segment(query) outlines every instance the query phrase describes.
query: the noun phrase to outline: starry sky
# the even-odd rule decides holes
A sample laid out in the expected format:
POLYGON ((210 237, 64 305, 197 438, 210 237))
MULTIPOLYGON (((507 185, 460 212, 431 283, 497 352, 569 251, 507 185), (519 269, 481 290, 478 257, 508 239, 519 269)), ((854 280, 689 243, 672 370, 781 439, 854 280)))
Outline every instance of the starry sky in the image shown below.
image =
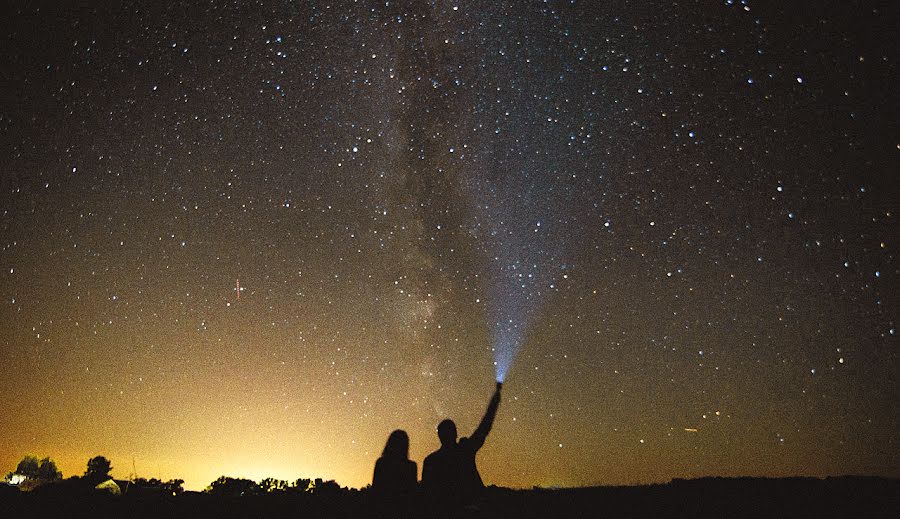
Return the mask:
POLYGON ((408 430, 415 462, 439 446, 434 427, 444 417, 455 419, 463 436, 475 428, 493 390, 496 349, 518 350, 507 377, 500 412, 478 462, 485 482, 515 487, 648 483, 679 477, 870 474, 900 476, 897 316, 897 67, 891 32, 899 20, 893 2, 621 1, 129 2, 92 7, 66 2, 8 2, 4 6, 0 128, 0 467, 5 474, 27 453, 54 457, 65 476, 82 473, 89 456, 110 457, 116 476, 184 478, 188 488, 200 489, 219 476, 336 479, 341 485, 365 486, 390 431, 408 430))

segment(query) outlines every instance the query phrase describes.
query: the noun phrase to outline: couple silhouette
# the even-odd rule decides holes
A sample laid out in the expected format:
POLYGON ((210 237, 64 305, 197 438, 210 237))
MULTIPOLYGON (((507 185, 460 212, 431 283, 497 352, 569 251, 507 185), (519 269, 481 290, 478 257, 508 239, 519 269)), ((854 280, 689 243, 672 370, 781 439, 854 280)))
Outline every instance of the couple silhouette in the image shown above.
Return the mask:
MULTIPOLYGON (((485 414, 472 436, 457 439, 457 425, 450 419, 443 420, 437 427, 437 433, 441 444, 440 448, 426 457, 423 466, 421 486, 422 497, 436 506, 456 508, 475 504, 481 496, 484 486, 476 465, 476 454, 483 445, 492 426, 499 405, 502 383, 498 382, 485 414)), ((379 497, 390 499, 410 497, 417 491, 417 465, 408 458, 409 438, 404 430, 395 430, 390 434, 381 457, 376 461, 372 489, 379 497)))

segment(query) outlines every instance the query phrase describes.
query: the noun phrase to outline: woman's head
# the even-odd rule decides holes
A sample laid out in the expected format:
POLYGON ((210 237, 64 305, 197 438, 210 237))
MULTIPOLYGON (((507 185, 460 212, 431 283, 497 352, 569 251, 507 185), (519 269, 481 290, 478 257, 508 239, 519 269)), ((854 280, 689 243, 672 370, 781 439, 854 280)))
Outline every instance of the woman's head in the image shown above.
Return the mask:
POLYGON ((409 442, 409 438, 406 432, 402 430, 395 430, 390 434, 381 457, 388 458, 395 458, 408 459, 409 442))

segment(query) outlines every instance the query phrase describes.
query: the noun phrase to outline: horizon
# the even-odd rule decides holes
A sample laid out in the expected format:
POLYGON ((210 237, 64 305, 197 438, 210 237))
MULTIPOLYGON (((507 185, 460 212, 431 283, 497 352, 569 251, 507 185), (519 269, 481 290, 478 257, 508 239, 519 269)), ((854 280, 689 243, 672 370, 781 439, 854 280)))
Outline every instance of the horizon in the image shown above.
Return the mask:
MULTIPOLYGON (((692 475, 688 477, 674 476, 666 480, 648 481, 600 482, 592 484, 562 486, 553 484, 522 486, 490 485, 514 490, 551 489, 573 489, 607 487, 633 487, 669 484, 677 480, 726 479, 780 479, 803 478, 822 480, 830 478, 869 478, 900 479, 900 474, 889 474, 881 475, 844 473, 846 474, 794 474, 772 475, 736 474, 728 475, 713 474, 705 475, 692 475)), ((249 479, 257 483, 269 477, 291 483, 301 478, 313 480, 320 479, 324 481, 332 480, 342 487, 359 490, 371 485, 371 481, 367 481, 363 484, 356 486, 331 478, 310 474, 293 474, 285 471, 269 473, 264 469, 253 471, 230 473, 223 472, 209 478, 207 482, 194 484, 176 473, 162 475, 158 474, 125 472, 124 468, 117 468, 117 463, 112 463, 111 478, 118 481, 133 481, 137 479, 158 479, 164 482, 175 479, 184 479, 184 491, 204 492, 212 482, 221 477, 249 479)), ((56 463, 62 474, 62 480, 75 476, 80 477, 84 475, 84 467, 67 472, 66 468, 74 468, 58 461, 53 456, 48 456, 56 463)), ((195 479, 196 482, 202 481, 203 477, 195 479)), ((215 470, 208 470, 207 473, 215 473, 215 470)), ((36 456, 42 458, 47 456, 36 456)))
POLYGON ((200 490, 219 476, 333 479, 344 487, 365 487, 391 430, 404 429, 421 478, 423 458, 438 447, 437 423, 452 417, 462 438, 476 430, 498 378, 504 380, 500 408, 477 462, 484 483, 513 488, 574 487, 708 477, 900 476, 896 253, 898 113, 891 5, 767 5, 749 0, 620 6, 587 2, 447 2, 223 5, 188 2, 100 7, 9 5, 0 25, 4 39, 0 218, 0 466, 11 472, 26 453, 53 458, 67 477, 83 473, 88 457, 104 454, 117 474, 172 479, 200 490))

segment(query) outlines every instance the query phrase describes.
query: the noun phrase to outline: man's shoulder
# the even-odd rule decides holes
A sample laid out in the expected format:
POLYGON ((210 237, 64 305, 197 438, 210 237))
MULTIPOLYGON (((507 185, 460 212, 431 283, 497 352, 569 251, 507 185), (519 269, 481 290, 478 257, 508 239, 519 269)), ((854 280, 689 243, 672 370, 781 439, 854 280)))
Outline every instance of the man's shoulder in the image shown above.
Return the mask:
POLYGON ((458 443, 458 447, 462 450, 472 450, 473 445, 471 444, 473 443, 471 439, 467 437, 464 437, 460 439, 458 443))

